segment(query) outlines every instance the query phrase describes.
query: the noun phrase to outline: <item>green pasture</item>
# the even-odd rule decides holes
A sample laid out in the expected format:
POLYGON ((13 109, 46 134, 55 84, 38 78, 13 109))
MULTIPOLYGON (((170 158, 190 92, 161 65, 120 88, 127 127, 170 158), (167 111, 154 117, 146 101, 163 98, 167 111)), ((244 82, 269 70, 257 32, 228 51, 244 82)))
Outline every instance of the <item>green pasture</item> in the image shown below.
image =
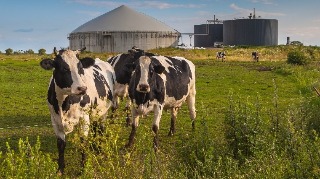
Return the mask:
MULTIPOLYGON (((136 138, 135 146, 131 149, 124 148, 132 128, 125 127, 125 119, 124 104, 116 113, 116 117, 107 121, 105 134, 97 138, 90 137, 86 146, 80 145, 78 129, 67 137, 65 178, 254 178, 316 178, 320 176, 320 143, 319 138, 320 126, 319 117, 320 101, 313 87, 319 87, 319 48, 312 49, 313 59, 309 65, 303 66, 288 65, 285 61, 286 53, 291 50, 284 47, 272 48, 260 48, 264 55, 259 63, 252 61, 250 55, 253 48, 225 49, 230 54, 225 63, 214 59, 217 49, 195 50, 157 49, 153 51, 159 54, 175 56, 184 56, 192 60, 196 67, 196 98, 197 118, 195 131, 193 131, 186 106, 182 107, 178 114, 176 134, 171 137, 167 136, 170 126, 170 116, 169 111, 164 112, 160 125, 160 151, 155 153, 152 147, 153 134, 151 129, 152 121, 152 114, 141 119, 136 138), (79 151, 82 146, 89 153, 87 164, 81 174, 79 151), (91 142, 100 145, 99 152, 91 148, 91 142), (238 53, 239 60, 235 60, 238 53)), ((48 83, 52 72, 43 70, 38 64, 43 56, 31 55, 14 55, 8 56, 0 54, 0 178, 59 178, 55 173, 58 155, 55 138, 46 101, 48 83)), ((82 55, 105 59, 112 54, 97 54, 87 53, 82 55)), ((307 47, 300 50, 308 52, 307 47)))

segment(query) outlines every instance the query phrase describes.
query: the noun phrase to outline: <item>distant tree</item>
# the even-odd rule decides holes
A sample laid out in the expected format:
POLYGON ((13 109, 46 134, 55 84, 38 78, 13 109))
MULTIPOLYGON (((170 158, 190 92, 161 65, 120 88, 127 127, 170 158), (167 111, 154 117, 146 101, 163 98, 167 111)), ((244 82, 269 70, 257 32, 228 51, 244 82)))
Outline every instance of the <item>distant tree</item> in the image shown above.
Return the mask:
POLYGON ((13 49, 9 48, 5 50, 7 56, 8 55, 12 55, 13 53, 13 49))
POLYGON ((38 50, 38 55, 45 55, 46 54, 46 50, 42 48, 38 50))
POLYGON ((303 43, 299 41, 292 41, 290 44, 290 45, 303 46, 303 43))
POLYGON ((27 54, 34 54, 34 51, 31 49, 27 50, 24 52, 27 54))

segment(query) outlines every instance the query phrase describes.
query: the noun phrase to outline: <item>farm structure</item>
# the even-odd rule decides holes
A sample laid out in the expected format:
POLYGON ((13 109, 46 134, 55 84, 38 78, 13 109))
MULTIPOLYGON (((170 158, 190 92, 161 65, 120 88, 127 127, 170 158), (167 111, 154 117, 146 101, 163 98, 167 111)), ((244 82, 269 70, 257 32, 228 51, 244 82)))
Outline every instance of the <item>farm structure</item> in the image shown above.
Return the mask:
POLYGON ((174 46, 178 45, 178 41, 180 34, 178 31, 159 21, 151 17, 136 11, 124 5, 95 18, 80 26, 73 31, 68 35, 69 43, 69 47, 74 50, 86 47, 88 51, 101 53, 102 52, 125 52, 135 46, 145 50, 174 46))
POLYGON ((250 14, 249 18, 245 18, 230 20, 223 20, 225 21, 217 20, 214 16, 214 20, 207 20, 207 24, 194 25, 194 45, 198 47, 212 47, 218 44, 229 45, 240 45, 263 46, 267 46, 278 45, 278 20, 274 19, 263 19, 259 16, 257 19, 254 12, 254 15, 250 14))
POLYGON ((246 45, 263 46, 267 46, 278 45, 278 20, 274 19, 237 19, 235 20, 227 20, 223 22, 223 41, 224 45, 246 45))

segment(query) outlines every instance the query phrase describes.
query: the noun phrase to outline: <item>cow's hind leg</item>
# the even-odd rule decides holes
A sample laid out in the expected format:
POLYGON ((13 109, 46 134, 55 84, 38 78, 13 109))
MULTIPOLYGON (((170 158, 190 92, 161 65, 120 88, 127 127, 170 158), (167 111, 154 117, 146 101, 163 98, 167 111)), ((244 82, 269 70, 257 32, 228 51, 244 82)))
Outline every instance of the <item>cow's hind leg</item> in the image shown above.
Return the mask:
POLYGON ((130 126, 131 122, 132 124, 130 117, 130 110, 131 102, 129 96, 127 96, 126 107, 125 106, 126 116, 126 125, 127 127, 130 126))
POLYGON ((196 92, 194 87, 193 89, 191 89, 190 93, 187 98, 187 103, 189 111, 190 118, 192 122, 192 128, 195 129, 195 120, 196 116, 195 101, 195 96, 196 92))
POLYGON ((179 108, 172 108, 171 111, 171 124, 168 136, 173 136, 175 132, 175 126, 177 115, 177 113, 179 108))

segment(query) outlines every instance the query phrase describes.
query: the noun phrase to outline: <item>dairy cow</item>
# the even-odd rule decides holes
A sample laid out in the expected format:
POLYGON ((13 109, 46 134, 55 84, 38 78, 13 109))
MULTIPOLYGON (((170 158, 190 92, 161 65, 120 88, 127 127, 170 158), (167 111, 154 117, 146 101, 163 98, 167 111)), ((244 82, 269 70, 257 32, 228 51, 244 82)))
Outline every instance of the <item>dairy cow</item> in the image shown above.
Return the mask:
POLYGON ((225 51, 220 51, 216 53, 216 59, 221 59, 222 61, 222 63, 225 59, 226 55, 225 51))
POLYGON ((154 116, 152 129, 155 135, 154 138, 154 146, 156 151, 159 147, 158 142, 158 133, 161 116, 164 109, 171 109, 171 125, 169 135, 173 135, 175 132, 175 123, 178 110, 185 101, 187 102, 190 117, 192 121, 192 125, 194 129, 194 121, 196 117, 195 104, 195 97, 196 93, 195 82, 195 67, 192 62, 182 57, 148 56, 141 56, 134 66, 135 66, 129 85, 129 95, 132 102, 131 110, 133 119, 132 124, 132 128, 128 143, 127 142, 126 147, 130 147, 134 144, 134 139, 139 122, 139 116, 147 114, 152 111, 154 112, 154 116))
POLYGON ((126 121, 128 127, 130 123, 129 111, 131 103, 129 98, 128 91, 128 87, 133 69, 129 69, 133 67, 126 64, 132 64, 137 60, 138 60, 140 56, 145 55, 150 56, 154 56, 155 54, 147 52, 134 46, 132 49, 128 50, 128 53, 124 53, 113 56, 107 59, 107 62, 111 64, 115 71, 116 78, 116 82, 114 88, 114 96, 115 108, 118 108, 119 102, 119 97, 122 98, 127 98, 126 103, 126 112, 127 114, 126 121))
MULTIPOLYGON (((57 138, 57 145, 59 154, 58 163, 58 173, 63 174, 65 166, 64 159, 64 152, 66 145, 66 135, 74 130, 75 125, 79 124, 83 133, 82 141, 88 134, 90 125, 95 121, 105 120, 108 110, 112 105, 114 81, 114 71, 110 64, 97 59, 88 58, 78 59, 78 54, 85 49, 75 51, 69 50, 60 50, 59 52, 54 49, 55 53, 54 59, 45 59, 40 62, 40 66, 46 70, 53 70, 53 74, 50 80, 49 87, 47 94, 47 102, 51 115, 51 119, 55 134, 57 138)), ((82 151, 82 165, 84 165, 85 159, 85 153, 82 151)))
POLYGON ((259 53, 255 51, 253 53, 252 51, 252 56, 253 60, 257 61, 258 63, 259 59, 259 53))

